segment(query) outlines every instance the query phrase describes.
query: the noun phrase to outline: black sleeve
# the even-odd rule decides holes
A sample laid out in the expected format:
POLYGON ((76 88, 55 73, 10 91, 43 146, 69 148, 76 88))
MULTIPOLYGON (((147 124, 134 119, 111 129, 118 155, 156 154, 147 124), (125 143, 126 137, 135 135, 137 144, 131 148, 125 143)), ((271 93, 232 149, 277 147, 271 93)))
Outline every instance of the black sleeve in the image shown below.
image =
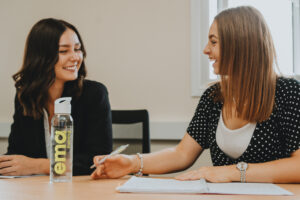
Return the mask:
POLYGON ((16 94, 14 104, 14 108, 13 122, 11 126, 11 131, 9 135, 8 142, 8 147, 6 155, 7 154, 23 154, 23 148, 22 141, 23 141, 22 137, 20 133, 21 123, 22 123, 23 115, 22 113, 23 111, 19 102, 16 94))
POLYGON ((95 85, 90 85, 88 89, 88 94, 85 94, 85 99, 86 99, 84 107, 83 116, 79 116, 79 118, 83 118, 83 124, 80 135, 79 148, 77 145, 74 150, 73 169, 73 175, 84 175, 92 173, 94 169, 90 169, 90 167, 93 163, 93 157, 97 155, 109 154, 112 150, 112 129, 111 112, 107 89, 104 85, 98 83, 95 85))
POLYGON ((216 89, 216 85, 213 85, 204 92, 201 97, 197 107, 194 115, 187 129, 187 133, 194 139, 195 139, 202 148, 205 149, 209 148, 209 140, 208 142, 209 135, 208 137, 209 131, 209 121, 208 117, 210 112, 212 111, 210 107, 211 107, 213 103, 212 96, 212 92, 216 89))
POLYGON ((13 118, 13 122, 11 128, 10 134, 8 140, 8 145, 7 154, 11 155, 14 154, 22 155, 33 158, 47 158, 45 144, 45 135, 43 123, 43 118, 35 119, 30 116, 24 116, 23 112, 23 108, 20 103, 16 94, 14 105, 15 103, 15 108, 13 118))

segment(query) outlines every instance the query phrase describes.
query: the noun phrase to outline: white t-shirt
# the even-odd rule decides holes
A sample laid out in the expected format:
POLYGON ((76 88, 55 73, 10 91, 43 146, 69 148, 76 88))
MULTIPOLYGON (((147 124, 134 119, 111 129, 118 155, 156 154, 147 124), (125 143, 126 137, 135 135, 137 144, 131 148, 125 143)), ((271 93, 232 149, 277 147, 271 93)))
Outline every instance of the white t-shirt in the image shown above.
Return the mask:
POLYGON ((224 123, 222 115, 222 111, 221 110, 220 118, 217 129, 216 134, 216 140, 217 144, 222 151, 227 155, 232 158, 236 159, 242 155, 248 147, 256 126, 256 123, 249 123, 238 129, 233 129, 235 130, 228 129, 224 123))

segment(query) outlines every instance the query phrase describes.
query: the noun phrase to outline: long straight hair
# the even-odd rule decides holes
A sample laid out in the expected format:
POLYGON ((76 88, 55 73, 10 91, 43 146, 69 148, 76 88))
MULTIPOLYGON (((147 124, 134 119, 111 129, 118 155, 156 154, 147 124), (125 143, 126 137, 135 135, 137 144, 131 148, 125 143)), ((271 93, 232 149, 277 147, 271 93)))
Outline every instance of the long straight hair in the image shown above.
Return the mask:
POLYGON ((237 117, 250 122, 261 122, 269 118, 273 110, 275 100, 276 78, 277 76, 272 65, 277 64, 276 58, 276 54, 271 34, 267 25, 261 13, 255 8, 248 6, 243 6, 225 10, 218 14, 214 19, 217 24, 220 44, 220 74, 221 78, 219 96, 225 107, 227 112, 225 113, 228 118, 233 115, 231 107, 235 107, 237 117))
MULTIPOLYGON (((83 58, 87 57, 83 42, 79 33, 75 27, 68 22, 51 18, 47 18, 39 21, 33 26, 26 40, 23 63, 21 68, 13 77, 17 91, 17 97, 23 109, 23 114, 26 116, 31 116, 35 119, 39 119, 43 114, 43 108, 46 107, 49 97, 48 90, 55 81, 56 76, 55 73, 55 65, 58 61, 59 57, 59 41, 62 35, 68 28, 72 30, 76 33, 81 44, 81 50, 83 53, 83 58)), ((73 97, 78 97, 81 93, 83 85, 83 81, 86 76, 86 69, 84 59, 78 72, 78 77, 75 81, 70 81, 66 83, 69 87, 73 97)))

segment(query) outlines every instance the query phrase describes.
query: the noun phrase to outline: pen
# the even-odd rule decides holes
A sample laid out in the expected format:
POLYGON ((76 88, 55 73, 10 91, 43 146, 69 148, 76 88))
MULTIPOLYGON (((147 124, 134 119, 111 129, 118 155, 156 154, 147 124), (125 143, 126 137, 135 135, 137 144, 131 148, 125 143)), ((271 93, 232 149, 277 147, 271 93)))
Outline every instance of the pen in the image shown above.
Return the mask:
MULTIPOLYGON (((130 144, 125 144, 127 145, 123 145, 119 147, 114 151, 112 152, 108 155, 103 158, 99 161, 98 162, 99 165, 105 162, 106 159, 112 156, 120 153, 126 149, 129 145, 130 144)), ((96 167, 96 165, 94 164, 90 167, 91 169, 96 167)))

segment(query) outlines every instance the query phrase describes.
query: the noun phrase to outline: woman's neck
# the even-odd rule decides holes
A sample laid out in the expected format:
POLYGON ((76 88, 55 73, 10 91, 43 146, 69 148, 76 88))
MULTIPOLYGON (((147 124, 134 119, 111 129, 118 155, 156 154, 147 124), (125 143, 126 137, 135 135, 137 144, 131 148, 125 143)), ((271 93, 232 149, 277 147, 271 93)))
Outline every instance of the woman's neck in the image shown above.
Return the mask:
POLYGON ((55 100, 61 97, 64 89, 64 82, 56 81, 55 81, 49 89, 49 98, 48 102, 50 103, 54 103, 55 100))
POLYGON ((51 131, 51 120, 54 114, 54 101, 62 96, 62 95, 64 88, 64 82, 61 82, 56 80, 51 86, 48 91, 49 95, 48 103, 47 107, 48 113, 48 121, 50 129, 50 133, 51 131))
POLYGON ((234 130, 242 127, 249 123, 247 120, 242 119, 237 116, 237 111, 235 107, 236 106, 231 107, 225 106, 223 106, 222 111, 222 115, 223 121, 227 128, 234 130), (229 111, 230 109, 231 111, 231 112, 229 111))

